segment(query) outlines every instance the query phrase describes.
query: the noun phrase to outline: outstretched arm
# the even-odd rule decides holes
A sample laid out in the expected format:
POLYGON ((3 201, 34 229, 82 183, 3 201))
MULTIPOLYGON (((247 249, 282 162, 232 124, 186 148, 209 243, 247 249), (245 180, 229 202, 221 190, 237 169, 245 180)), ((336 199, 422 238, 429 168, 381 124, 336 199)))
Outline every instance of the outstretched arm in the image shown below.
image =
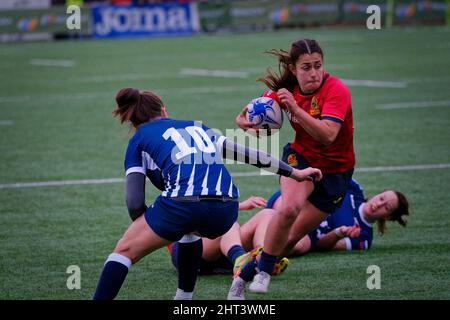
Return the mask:
POLYGON ((257 196, 252 196, 247 199, 239 203, 239 211, 244 211, 251 210, 255 208, 261 208, 266 206, 267 204, 267 200, 261 197, 257 196))
POLYGON ((322 174, 319 169, 311 168, 307 168, 303 170, 299 170, 292 167, 280 160, 275 158, 268 154, 262 151, 246 147, 235 143, 224 137, 220 137, 218 143, 219 147, 221 144, 222 156, 224 158, 239 161, 252 165, 283 176, 289 177, 300 182, 307 180, 313 181, 314 180, 319 180, 322 178, 322 174))

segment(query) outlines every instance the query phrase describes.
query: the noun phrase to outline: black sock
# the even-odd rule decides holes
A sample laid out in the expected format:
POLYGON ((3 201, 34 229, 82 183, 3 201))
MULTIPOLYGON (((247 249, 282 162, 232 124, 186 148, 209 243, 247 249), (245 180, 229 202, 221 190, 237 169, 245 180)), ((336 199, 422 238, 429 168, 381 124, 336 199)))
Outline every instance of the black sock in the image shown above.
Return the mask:
POLYGON ((179 242, 178 247, 177 255, 178 267, 178 288, 183 290, 185 292, 193 292, 197 278, 198 270, 200 266, 200 262, 202 254, 202 238, 194 242, 184 243, 179 242))
POLYGON ((233 245, 228 251, 227 256, 228 258, 234 266, 235 261, 237 258, 238 257, 246 253, 246 251, 239 245, 233 245))
POLYGON ((112 253, 108 258, 105 264, 98 283, 93 299, 96 300, 110 300, 114 299, 117 295, 124 281, 131 266, 131 260, 124 256, 116 253, 112 253))
POLYGON ((276 261, 277 261, 277 256, 271 255, 267 253, 263 250, 261 254, 261 258, 258 266, 261 272, 262 270, 270 275, 272 275, 276 261))
POLYGON ((252 280, 255 275, 257 271, 256 269, 257 265, 257 263, 256 259, 252 259, 248 264, 244 266, 239 275, 240 278, 247 282, 252 280))

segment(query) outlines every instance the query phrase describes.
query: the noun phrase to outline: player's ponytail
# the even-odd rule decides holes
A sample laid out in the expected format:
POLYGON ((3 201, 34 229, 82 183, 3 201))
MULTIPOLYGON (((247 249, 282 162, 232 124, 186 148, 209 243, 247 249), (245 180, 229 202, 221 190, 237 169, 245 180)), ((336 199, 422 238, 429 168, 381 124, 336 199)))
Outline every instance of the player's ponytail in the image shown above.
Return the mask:
POLYGON ((318 42, 312 39, 302 39, 292 43, 290 51, 272 49, 264 52, 274 56, 278 59, 279 65, 279 73, 278 75, 273 72, 271 68, 267 68, 267 75, 262 78, 258 78, 257 80, 262 82, 273 91, 277 91, 282 88, 285 88, 292 92, 294 88, 298 83, 298 82, 294 74, 290 71, 289 66, 295 63, 301 55, 306 54, 319 53, 323 60, 323 51, 318 42))
POLYGON ((393 212, 392 213, 389 219, 390 220, 398 222, 401 226, 406 227, 407 223, 407 216, 409 216, 409 203, 406 197, 403 193, 394 190, 395 195, 396 194, 398 201, 398 208, 393 212))
POLYGON ((132 88, 122 88, 116 95, 116 100, 117 106, 113 113, 114 116, 119 118, 122 123, 129 121, 135 127, 147 122, 154 118, 161 116, 161 111, 164 106, 160 98, 150 91, 144 91, 140 92, 138 89, 132 88))

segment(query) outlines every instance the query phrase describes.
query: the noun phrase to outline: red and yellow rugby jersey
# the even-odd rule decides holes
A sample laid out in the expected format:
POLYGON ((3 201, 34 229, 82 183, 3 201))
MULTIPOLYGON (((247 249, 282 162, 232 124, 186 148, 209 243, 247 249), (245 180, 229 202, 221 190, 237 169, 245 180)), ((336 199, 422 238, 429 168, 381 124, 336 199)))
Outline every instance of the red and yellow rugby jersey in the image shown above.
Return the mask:
MULTIPOLYGON (((341 128, 334 142, 327 146, 316 140, 304 130, 297 119, 287 112, 290 122, 296 133, 292 148, 302 155, 309 163, 313 167, 321 169, 323 173, 333 173, 344 172, 351 169, 355 166, 355 157, 353 143, 353 118, 350 93, 347 87, 337 78, 325 73, 323 85, 311 95, 302 95, 297 84, 294 90, 293 95, 298 107, 302 109, 314 118, 333 121, 341 124, 341 128)), ((272 98, 277 101, 284 110, 287 111, 286 107, 281 104, 276 92, 268 90, 263 96, 272 98)))

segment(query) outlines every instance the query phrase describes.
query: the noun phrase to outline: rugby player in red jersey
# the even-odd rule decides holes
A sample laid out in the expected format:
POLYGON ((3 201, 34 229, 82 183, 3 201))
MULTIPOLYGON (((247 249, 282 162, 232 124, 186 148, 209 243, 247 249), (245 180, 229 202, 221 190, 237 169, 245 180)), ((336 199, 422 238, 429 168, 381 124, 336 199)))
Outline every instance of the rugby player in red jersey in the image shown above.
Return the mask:
MULTIPOLYGON (((249 288, 251 292, 267 293, 272 272, 278 257, 284 257, 297 242, 320 224, 326 217, 340 206, 352 177, 355 160, 353 141, 353 119, 350 93, 347 87, 337 78, 325 72, 323 68, 324 53, 316 40, 304 39, 292 43, 290 51, 280 50, 267 51, 278 59, 280 74, 275 74, 269 69, 267 75, 259 80, 266 84, 269 89, 263 96, 274 98, 286 112, 295 133, 294 141, 285 146, 283 152, 283 160, 295 168, 304 168, 311 166, 321 169, 323 176, 322 181, 312 181, 298 182, 281 177, 280 186, 283 199, 282 205, 271 220, 264 241, 264 249, 258 262, 249 263, 234 280, 228 298, 233 299, 244 299, 245 284, 253 278, 249 288)), ((252 128, 253 123, 246 121, 246 106, 236 118, 237 125, 244 130, 252 128)))

